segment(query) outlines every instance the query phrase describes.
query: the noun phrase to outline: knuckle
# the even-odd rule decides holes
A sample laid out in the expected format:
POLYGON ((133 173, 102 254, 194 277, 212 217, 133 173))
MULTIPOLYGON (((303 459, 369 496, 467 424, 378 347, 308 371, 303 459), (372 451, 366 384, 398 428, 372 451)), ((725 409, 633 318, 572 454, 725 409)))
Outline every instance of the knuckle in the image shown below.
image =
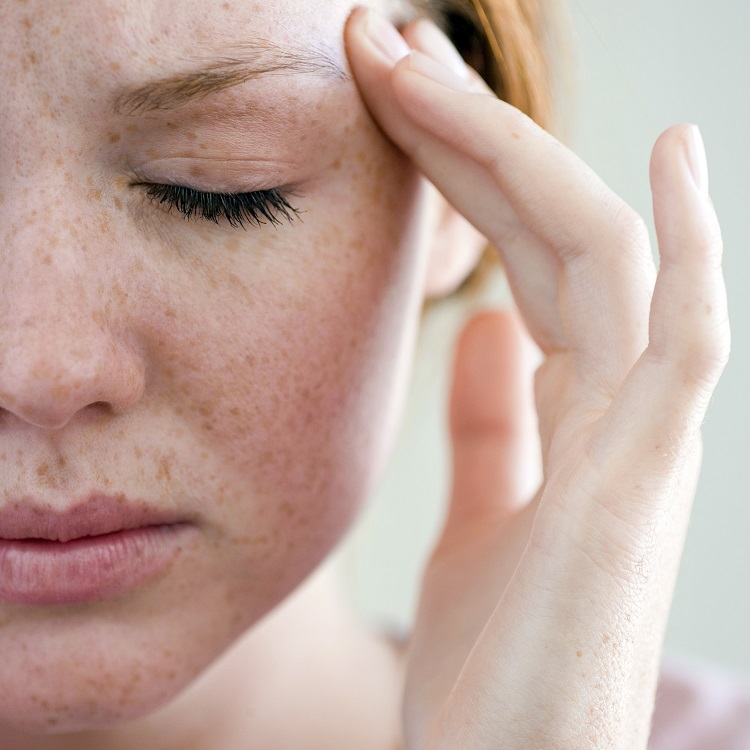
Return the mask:
POLYGON ((492 142, 486 139, 481 139, 476 145, 480 165, 485 168, 497 185, 502 184, 505 167, 502 155, 492 142))
POLYGON ((697 264, 716 270, 720 269, 723 252, 723 239, 720 226, 715 215, 698 214, 685 217, 684 221, 677 221, 668 226, 662 227, 659 242, 660 253, 663 262, 674 264, 697 264))
POLYGON ((696 326, 694 336, 690 346, 686 347, 684 361, 686 371, 695 380, 716 383, 728 361, 731 348, 731 336, 727 319, 724 314, 715 325, 705 324, 696 326))
POLYGON ((714 331, 695 336, 691 340, 665 347, 650 346, 649 351, 652 358, 660 367, 664 367, 669 372, 668 381, 677 386, 704 392, 709 395, 714 389, 727 363, 730 351, 729 336, 723 332, 714 331))
POLYGON ((633 209, 627 204, 623 202, 616 208, 612 222, 613 232, 617 238, 618 244, 626 248, 634 248, 639 250, 650 247, 649 229, 644 219, 633 209))
MULTIPOLYGON (((610 269, 614 266, 627 270, 652 264, 650 235, 646 222, 636 211, 620 198, 607 189, 599 209, 596 227, 590 235, 581 236, 577 220, 569 233, 577 238, 568 249, 568 255, 572 259, 587 255, 595 248, 596 254, 610 269)), ((601 188, 591 187, 597 190, 601 188)))
POLYGON ((658 327, 658 336, 653 337, 648 348, 650 357, 659 365, 673 372, 668 381, 685 385, 704 386, 713 390, 729 359, 731 348, 731 335, 725 305, 720 300, 714 304, 694 299, 682 305, 680 320, 673 315, 658 327))
POLYGON ((717 222, 711 222, 701 237, 698 241, 698 250, 700 256, 713 261, 713 265, 717 268, 721 266, 721 260, 723 253, 723 240, 720 228, 717 222))
POLYGON ((702 341, 688 348, 678 361, 677 366, 687 384, 703 385, 713 390, 726 365, 729 357, 730 347, 727 336, 704 336, 702 341))

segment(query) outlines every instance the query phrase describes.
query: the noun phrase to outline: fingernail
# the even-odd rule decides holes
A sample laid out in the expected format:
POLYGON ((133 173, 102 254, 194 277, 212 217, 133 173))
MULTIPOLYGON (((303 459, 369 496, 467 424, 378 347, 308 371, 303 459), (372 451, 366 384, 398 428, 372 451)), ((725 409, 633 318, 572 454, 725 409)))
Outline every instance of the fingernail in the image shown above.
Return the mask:
POLYGON ((446 67, 461 78, 468 79, 469 75, 469 69, 458 51, 448 37, 437 25, 426 19, 422 19, 415 25, 414 32, 415 46, 446 67))
POLYGON ((474 90, 474 84, 470 79, 459 76, 443 64, 436 61, 431 57, 419 51, 412 51, 409 61, 409 65, 410 69, 422 75, 451 89, 462 91, 470 91, 474 90))
POLYGON ((706 195, 708 194, 708 174, 707 159, 703 140, 699 129, 697 125, 690 126, 686 140, 686 158, 694 181, 699 190, 706 195))
POLYGON ((410 49, 403 37, 388 19, 375 11, 368 10, 364 31, 375 46, 386 58, 391 65, 410 53, 410 49))

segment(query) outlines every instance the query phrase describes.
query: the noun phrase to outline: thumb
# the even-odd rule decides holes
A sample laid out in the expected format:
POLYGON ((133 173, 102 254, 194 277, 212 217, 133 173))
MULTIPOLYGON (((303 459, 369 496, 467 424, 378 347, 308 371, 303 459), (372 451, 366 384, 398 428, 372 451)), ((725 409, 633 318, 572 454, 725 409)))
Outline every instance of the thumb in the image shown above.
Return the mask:
POLYGON ((445 531, 477 521, 494 520, 521 509, 530 498, 538 483, 539 452, 533 391, 534 349, 517 312, 507 311, 483 311, 470 319, 459 336, 455 355, 449 413, 453 477, 450 503, 445 531))

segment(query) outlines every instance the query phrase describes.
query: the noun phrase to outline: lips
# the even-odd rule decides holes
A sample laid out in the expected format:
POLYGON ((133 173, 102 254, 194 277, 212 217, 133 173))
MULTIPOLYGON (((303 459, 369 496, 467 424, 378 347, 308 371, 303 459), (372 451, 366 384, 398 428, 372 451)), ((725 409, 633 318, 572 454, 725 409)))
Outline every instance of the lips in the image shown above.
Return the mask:
POLYGON ((42 507, 31 500, 16 501, 0 509, 0 539, 13 540, 31 539, 66 542, 84 537, 97 536, 148 526, 171 525, 185 520, 184 515, 179 518, 174 511, 167 512, 149 507, 145 502, 128 500, 124 495, 95 494, 64 511, 53 511, 42 507))
POLYGON ((35 605, 74 604, 109 599, 123 594, 153 579, 165 570, 197 533, 196 526, 182 515, 149 507, 145 502, 132 501, 123 496, 96 494, 62 512, 45 509, 32 501, 17 501, 0 509, 0 600, 18 604, 35 605))

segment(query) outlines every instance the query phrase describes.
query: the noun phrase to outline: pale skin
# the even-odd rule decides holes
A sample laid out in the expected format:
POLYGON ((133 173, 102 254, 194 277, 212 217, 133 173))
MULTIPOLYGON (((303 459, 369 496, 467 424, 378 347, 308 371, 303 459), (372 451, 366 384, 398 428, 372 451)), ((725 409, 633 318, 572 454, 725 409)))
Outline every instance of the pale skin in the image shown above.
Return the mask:
MULTIPOLYGON (((0 504, 29 493, 58 508, 94 487, 183 509, 196 525, 195 541, 161 578, 115 599, 83 606, 29 607, 0 602, 0 750, 223 748, 355 748, 359 750, 642 749, 646 746, 662 640, 700 463, 700 424, 730 349, 719 227, 707 190, 706 158, 699 144, 687 164, 691 126, 675 125, 657 139, 650 167, 660 266, 657 274, 643 221, 576 156, 467 72, 447 40, 425 20, 401 24, 401 34, 382 17, 344 3, 271 2, 209 8, 203 3, 4 2, 0 44, 8 60, 0 75, 0 504), (519 310, 483 313, 471 321, 457 345, 450 410, 454 474, 446 525, 427 567, 416 625, 403 652, 359 626, 342 605, 326 568, 292 593, 342 536, 372 487, 392 440, 422 302, 459 284, 480 251, 485 236, 498 248, 519 310), (259 39, 325 48, 351 79, 302 74, 260 77, 170 112, 131 115, 111 112, 112 93, 146 78, 183 71, 188 60, 225 54, 229 46, 259 39), (177 182, 204 181, 197 189, 232 193, 295 184, 303 222, 243 229, 184 219, 148 202, 136 182, 166 180, 165 169, 177 182), (544 477, 532 499, 522 494, 532 408, 538 413, 544 477), (529 404, 523 338, 529 334, 545 356, 529 404)), ((402 22, 389 3, 372 6, 402 22)))

